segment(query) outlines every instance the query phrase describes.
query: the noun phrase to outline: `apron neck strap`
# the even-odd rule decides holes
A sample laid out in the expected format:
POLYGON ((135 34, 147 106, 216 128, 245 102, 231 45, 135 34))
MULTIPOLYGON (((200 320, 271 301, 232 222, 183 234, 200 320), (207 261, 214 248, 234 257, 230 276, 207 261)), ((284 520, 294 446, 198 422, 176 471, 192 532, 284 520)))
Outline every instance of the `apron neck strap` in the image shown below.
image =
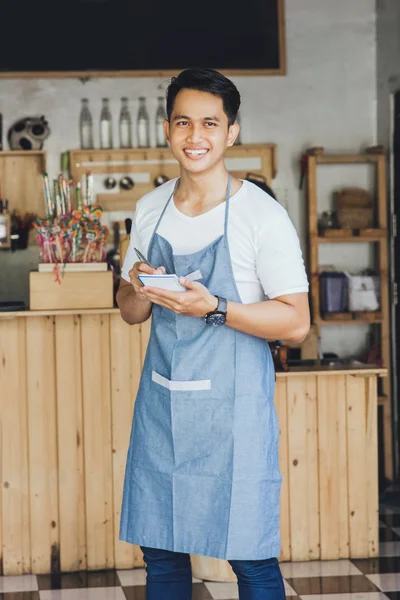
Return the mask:
POLYGON ((228 181, 226 194, 225 207, 225 214, 224 233, 225 237, 227 237, 228 227, 229 205, 230 196, 231 184, 231 175, 232 174, 228 173, 228 181))
MULTIPOLYGON (((224 233, 225 237, 227 236, 228 222, 229 208, 229 204, 231 185, 231 175, 232 174, 228 173, 228 179, 226 195, 225 204, 225 212, 224 229, 224 233)), ((164 207, 153 232, 152 237, 150 241, 149 248, 158 229, 165 212, 174 195, 175 194, 180 182, 180 178, 178 178, 176 182, 173 190, 167 202, 164 207)))
POLYGON ((169 204, 174 195, 179 184, 180 179, 179 177, 175 183, 174 188, 167 201, 163 209, 157 222, 151 237, 149 244, 149 248, 148 252, 150 252, 154 238, 156 234, 160 224, 169 204))

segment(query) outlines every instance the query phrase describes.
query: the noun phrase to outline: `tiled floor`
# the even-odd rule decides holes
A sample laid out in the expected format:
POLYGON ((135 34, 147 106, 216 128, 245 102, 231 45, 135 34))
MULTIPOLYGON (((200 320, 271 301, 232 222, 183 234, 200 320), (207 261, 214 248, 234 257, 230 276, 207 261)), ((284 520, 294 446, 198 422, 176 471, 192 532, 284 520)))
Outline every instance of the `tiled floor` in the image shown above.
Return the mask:
MULTIPOLYGON (((281 563, 281 568, 285 583, 286 593, 289 600, 300 598, 304 600, 400 600, 400 508, 382 506, 380 517, 380 558, 298 563, 281 563)), ((86 572, 55 575, 32 575, 0 577, 0 600, 145 600, 145 573, 143 569, 134 570, 86 572)), ((237 585, 232 583, 203 582, 193 579, 193 600, 233 600, 238 598, 237 585)))

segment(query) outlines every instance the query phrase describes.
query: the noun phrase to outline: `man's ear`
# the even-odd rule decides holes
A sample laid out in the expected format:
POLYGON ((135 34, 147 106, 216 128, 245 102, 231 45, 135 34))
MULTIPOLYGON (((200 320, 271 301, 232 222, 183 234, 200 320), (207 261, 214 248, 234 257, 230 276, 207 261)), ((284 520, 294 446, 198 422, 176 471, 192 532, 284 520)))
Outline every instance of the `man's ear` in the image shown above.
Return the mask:
POLYGON ((168 120, 166 119, 165 118, 163 125, 164 127, 165 137, 168 144, 170 143, 169 135, 169 131, 170 125, 168 120))
POLYGON ((240 125, 237 123, 235 123, 229 126, 228 135, 228 147, 233 146, 239 134, 240 129, 240 125))

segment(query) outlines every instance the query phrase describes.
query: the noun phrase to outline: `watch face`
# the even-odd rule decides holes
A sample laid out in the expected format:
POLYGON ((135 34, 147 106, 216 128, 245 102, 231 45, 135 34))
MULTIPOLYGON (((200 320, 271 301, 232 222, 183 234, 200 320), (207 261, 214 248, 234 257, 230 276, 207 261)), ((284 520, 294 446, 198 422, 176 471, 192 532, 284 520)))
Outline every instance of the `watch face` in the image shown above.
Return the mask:
POLYGON ((213 325, 215 326, 224 325, 226 321, 226 315, 223 313, 215 313, 208 315, 206 320, 207 324, 213 325))

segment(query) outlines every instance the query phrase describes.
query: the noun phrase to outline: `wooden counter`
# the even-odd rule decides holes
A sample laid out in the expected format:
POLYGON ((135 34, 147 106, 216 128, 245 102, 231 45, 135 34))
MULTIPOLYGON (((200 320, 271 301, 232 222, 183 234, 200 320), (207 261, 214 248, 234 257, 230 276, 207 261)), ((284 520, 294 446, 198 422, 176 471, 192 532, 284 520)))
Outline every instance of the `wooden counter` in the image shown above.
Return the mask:
MULTIPOLYGON (((118 540, 122 488, 133 406, 148 337, 148 324, 130 327, 121 320, 118 310, 109 309, 102 311, 72 311, 0 313, 1 484, 0 501, 0 544, 4 574, 43 573, 84 569, 127 568, 142 564, 140 550, 118 540)), ((377 395, 376 377, 386 373, 378 369, 345 369, 338 371, 326 369, 278 374, 275 400, 281 427, 280 456, 283 481, 281 500, 281 560, 333 559, 378 556, 377 395)))

